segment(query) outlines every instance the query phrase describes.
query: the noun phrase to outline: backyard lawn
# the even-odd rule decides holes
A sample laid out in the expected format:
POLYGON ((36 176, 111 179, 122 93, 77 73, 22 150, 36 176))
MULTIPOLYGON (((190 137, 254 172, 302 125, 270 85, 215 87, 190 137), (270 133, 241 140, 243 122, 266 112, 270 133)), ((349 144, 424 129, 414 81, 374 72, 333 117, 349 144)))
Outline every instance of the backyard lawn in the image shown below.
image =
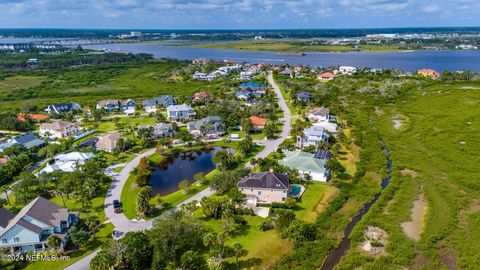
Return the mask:
POLYGON ((340 190, 333 186, 321 183, 316 182, 309 184, 301 198, 300 202, 298 202, 295 209, 295 213, 298 218, 303 220, 307 222, 313 223, 317 218, 318 214, 325 210, 326 206, 339 194, 340 190))

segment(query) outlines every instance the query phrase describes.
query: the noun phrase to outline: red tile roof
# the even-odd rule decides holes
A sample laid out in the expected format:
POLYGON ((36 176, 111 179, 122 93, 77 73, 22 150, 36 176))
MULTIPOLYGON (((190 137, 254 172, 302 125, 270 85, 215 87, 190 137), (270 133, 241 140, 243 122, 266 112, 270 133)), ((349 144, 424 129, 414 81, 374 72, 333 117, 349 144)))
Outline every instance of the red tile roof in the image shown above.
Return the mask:
POLYGON ((335 78, 336 75, 330 72, 326 72, 321 74, 318 76, 321 78, 335 78))
POLYGON ((267 120, 268 119, 261 118, 256 116, 252 116, 251 115, 250 120, 254 126, 255 125, 264 126, 266 124, 267 120))
MULTIPOLYGON (((40 114, 27 114, 32 120, 36 121, 40 121, 49 119, 49 117, 48 115, 40 114)), ((17 117, 17 119, 21 121, 26 122, 26 120, 24 116, 24 114, 18 114, 17 117)))

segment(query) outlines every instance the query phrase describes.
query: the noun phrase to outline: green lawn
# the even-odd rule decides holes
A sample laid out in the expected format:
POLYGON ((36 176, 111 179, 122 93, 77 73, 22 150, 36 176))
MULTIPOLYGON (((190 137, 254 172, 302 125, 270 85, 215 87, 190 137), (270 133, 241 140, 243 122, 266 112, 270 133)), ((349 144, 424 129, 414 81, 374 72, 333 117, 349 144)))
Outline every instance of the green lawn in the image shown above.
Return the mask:
MULTIPOLYGON (((235 232, 235 235, 228 240, 227 244, 232 244, 236 242, 240 242, 247 251, 248 249, 248 255, 240 260, 240 269, 268 269, 279 259, 290 251, 292 244, 289 242, 280 238, 276 230, 271 230, 263 232, 257 229, 257 225, 264 219, 257 216, 244 216, 248 223, 235 232)), ((215 220, 211 220, 205 221, 205 225, 219 232, 224 221, 220 220, 215 220)), ((233 258, 228 261, 234 262, 233 258)))
POLYGON ((70 260, 58 261, 49 261, 37 262, 29 264, 23 269, 30 270, 43 270, 62 269, 70 265, 84 257, 93 252, 112 239, 111 237, 114 227, 112 223, 108 223, 100 226, 96 233, 96 241, 90 241, 88 245, 83 247, 79 250, 67 254, 67 256, 70 256, 70 260))
POLYGON ((41 83, 45 78, 46 77, 40 76, 25 76, 17 75, 19 76, 14 76, 5 78, 4 80, 0 80, 0 92, 5 91, 13 91, 19 89, 28 88, 40 85, 41 83))
MULTIPOLYGON (((123 116, 122 116, 118 116, 119 122, 121 124, 128 126, 150 125, 152 125, 156 124, 156 120, 154 118, 146 117, 123 116)), ((97 133, 104 133, 112 131, 117 129, 113 121, 113 119, 105 119, 101 121, 99 125, 96 129, 97 133)), ((90 125, 89 126, 90 128, 94 128, 90 125)))
MULTIPOLYGON (((82 208, 81 204, 72 199, 65 198, 66 207, 71 211, 81 211, 80 217, 84 217, 90 215, 97 215, 102 223, 106 219, 105 215, 104 210, 105 195, 102 196, 96 197, 90 200, 91 205, 85 208, 82 208)), ((62 207, 64 207, 63 201, 62 201, 61 197, 57 196, 49 200, 62 207)), ((106 193, 106 188, 102 193, 102 194, 106 193)))
POLYGON ((297 204, 295 209, 295 213, 298 218, 306 221, 311 223, 315 221, 319 213, 325 210, 325 208, 334 198, 339 192, 339 190, 333 186, 321 183, 309 183, 306 189, 300 200, 297 204))

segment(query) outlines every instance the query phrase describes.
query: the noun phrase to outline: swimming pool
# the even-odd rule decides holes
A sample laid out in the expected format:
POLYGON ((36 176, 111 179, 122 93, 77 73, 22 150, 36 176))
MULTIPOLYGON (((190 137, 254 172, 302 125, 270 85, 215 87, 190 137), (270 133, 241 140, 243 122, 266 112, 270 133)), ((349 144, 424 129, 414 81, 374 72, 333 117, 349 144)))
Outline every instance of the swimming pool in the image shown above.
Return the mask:
POLYGON ((302 187, 299 185, 293 185, 292 184, 291 189, 290 195, 295 197, 300 195, 302 190, 302 187))

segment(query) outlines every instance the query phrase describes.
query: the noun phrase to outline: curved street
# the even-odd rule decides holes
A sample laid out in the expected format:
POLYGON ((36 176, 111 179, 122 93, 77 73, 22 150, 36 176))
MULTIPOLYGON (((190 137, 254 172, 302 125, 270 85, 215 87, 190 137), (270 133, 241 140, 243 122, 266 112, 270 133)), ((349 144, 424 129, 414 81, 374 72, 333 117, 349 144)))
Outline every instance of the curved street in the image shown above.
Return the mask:
MULTIPOLYGON (((121 196, 122 190, 131 172, 139 163, 141 158, 150 156, 155 153, 155 149, 151 149, 134 158, 122 169, 118 175, 113 177, 113 181, 107 193, 105 200, 105 213, 108 220, 114 225, 119 237, 123 236, 126 232, 133 231, 141 231, 153 227, 153 220, 129 220, 123 213, 117 214, 114 212, 113 203, 114 200, 120 200, 121 196)), ((268 140, 256 141, 265 147, 262 151, 255 156, 255 158, 264 158, 276 150, 279 145, 288 137, 291 129, 291 113, 281 92, 278 86, 274 81, 272 72, 268 73, 268 81, 278 98, 278 103, 283 112, 284 117, 280 119, 283 125, 279 137, 273 140, 268 140)), ((180 205, 188 203, 194 200, 198 201, 205 197, 213 195, 216 192, 209 187, 179 204, 174 208, 178 208, 180 205)), ((90 262, 94 256, 88 255, 65 269, 87 270, 90 262)), ((245 166, 251 166, 249 163, 245 166)))

